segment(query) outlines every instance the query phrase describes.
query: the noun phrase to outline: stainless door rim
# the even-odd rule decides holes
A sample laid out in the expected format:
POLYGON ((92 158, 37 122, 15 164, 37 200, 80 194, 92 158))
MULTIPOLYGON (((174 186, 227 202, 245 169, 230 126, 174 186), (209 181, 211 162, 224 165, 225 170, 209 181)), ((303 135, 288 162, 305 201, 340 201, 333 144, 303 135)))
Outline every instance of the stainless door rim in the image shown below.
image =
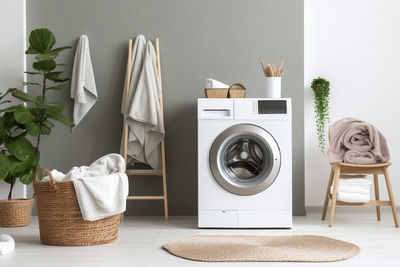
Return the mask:
POLYGON ((281 156, 279 147, 274 138, 264 129, 258 126, 251 124, 238 124, 228 128, 218 135, 211 147, 209 157, 209 161, 210 169, 215 179, 220 186, 232 193, 240 195, 252 195, 263 191, 273 183, 279 173, 281 162, 281 156), (224 175, 220 161, 222 150, 227 142, 233 138, 242 135, 254 136, 261 140, 271 153, 272 163, 271 161, 272 166, 270 172, 266 176, 261 178, 259 183, 254 184, 244 184, 236 183, 224 175))

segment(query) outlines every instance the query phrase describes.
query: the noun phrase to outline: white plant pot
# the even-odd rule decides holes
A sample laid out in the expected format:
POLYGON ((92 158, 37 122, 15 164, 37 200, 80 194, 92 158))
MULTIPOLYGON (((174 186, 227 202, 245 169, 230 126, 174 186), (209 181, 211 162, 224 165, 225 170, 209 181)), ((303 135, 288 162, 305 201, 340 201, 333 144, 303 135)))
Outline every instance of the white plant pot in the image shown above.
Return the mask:
POLYGON ((269 98, 281 98, 281 77, 266 77, 266 97, 269 98))

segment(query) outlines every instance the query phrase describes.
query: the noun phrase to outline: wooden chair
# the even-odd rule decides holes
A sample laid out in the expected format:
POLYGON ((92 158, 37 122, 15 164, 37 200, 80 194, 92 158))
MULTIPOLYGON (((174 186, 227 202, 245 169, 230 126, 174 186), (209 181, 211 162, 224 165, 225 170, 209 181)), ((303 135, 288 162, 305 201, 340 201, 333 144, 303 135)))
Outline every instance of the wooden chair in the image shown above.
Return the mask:
POLYGON ((395 224, 395 227, 399 227, 398 221, 392 189, 388 171, 388 167, 392 164, 390 162, 378 164, 364 165, 353 164, 341 162, 331 163, 331 170, 328 184, 322 216, 322 220, 325 220, 329 199, 332 200, 330 212, 329 227, 332 227, 335 209, 336 205, 349 206, 376 206, 377 219, 379 222, 381 218, 380 209, 381 206, 391 206, 392 211, 395 224), (374 178, 375 200, 372 200, 366 203, 352 203, 337 201, 338 187, 341 174, 373 174, 374 178), (389 201, 381 201, 379 195, 378 174, 384 174, 386 185, 389 197, 389 201), (330 193, 330 189, 333 183, 334 187, 333 194, 330 193))

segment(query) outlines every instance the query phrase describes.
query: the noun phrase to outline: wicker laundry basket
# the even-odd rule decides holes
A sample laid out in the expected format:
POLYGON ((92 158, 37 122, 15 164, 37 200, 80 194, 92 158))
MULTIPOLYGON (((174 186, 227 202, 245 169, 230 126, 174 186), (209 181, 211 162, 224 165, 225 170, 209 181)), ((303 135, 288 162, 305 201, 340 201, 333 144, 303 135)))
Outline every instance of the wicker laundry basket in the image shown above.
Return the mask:
POLYGON ((206 88, 205 91, 206 98, 227 98, 228 96, 228 88, 206 88))
POLYGON ((38 168, 35 173, 34 182, 35 197, 37 202, 40 236, 41 242, 48 245, 67 246, 84 246, 108 243, 114 241, 117 237, 119 224, 123 217, 123 213, 119 214, 95 221, 85 221, 82 216, 75 191, 73 183, 70 181, 63 182, 55 181, 51 173, 46 168, 38 168), (50 181, 40 182, 38 179, 38 174, 43 171, 46 172, 50 178, 50 181))
POLYGON ((206 88, 205 90, 205 94, 207 98, 243 98, 245 97, 246 89, 242 84, 238 83, 234 83, 228 88, 206 88))
POLYGON ((241 83, 234 83, 229 87, 228 94, 228 98, 243 98, 245 97, 246 89, 241 83))

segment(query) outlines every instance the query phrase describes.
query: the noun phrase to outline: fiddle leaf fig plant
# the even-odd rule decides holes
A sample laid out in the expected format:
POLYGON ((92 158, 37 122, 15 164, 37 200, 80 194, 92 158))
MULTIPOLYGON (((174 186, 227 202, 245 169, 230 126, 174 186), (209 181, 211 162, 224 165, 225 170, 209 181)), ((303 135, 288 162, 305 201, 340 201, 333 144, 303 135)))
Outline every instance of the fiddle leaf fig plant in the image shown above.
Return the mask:
POLYGON ((318 139, 319 143, 319 147, 321 151, 325 156, 326 152, 326 126, 329 122, 329 105, 330 83, 326 79, 319 77, 312 81, 311 87, 314 93, 314 107, 316 123, 318 139))
POLYGON ((9 201, 12 197, 12 190, 17 179, 26 184, 32 183, 35 171, 39 164, 40 155, 39 150, 40 141, 42 135, 49 135, 55 125, 52 121, 58 121, 70 127, 74 126, 73 122, 71 121, 62 114, 64 110, 64 104, 60 102, 50 102, 47 98, 47 92, 57 90, 61 90, 67 87, 66 81, 70 79, 64 76, 64 72, 55 68, 66 64, 57 64, 55 60, 58 56, 60 52, 71 47, 65 46, 57 48, 53 48, 56 42, 54 35, 50 30, 44 28, 34 30, 30 33, 29 40, 29 47, 26 51, 25 54, 35 55, 32 66, 35 71, 26 71, 27 74, 36 78, 35 81, 24 82, 24 85, 28 86, 29 91, 37 90, 36 94, 28 94, 23 91, 16 88, 8 89, 4 94, 0 95, 0 104, 9 104, 11 100, 2 100, 5 96, 11 94, 14 98, 24 102, 27 104, 9 105, 5 109, 0 109, 1 114, 0 119, 0 180, 3 180, 10 184, 9 201), (26 137, 31 135, 31 139, 26 137))

